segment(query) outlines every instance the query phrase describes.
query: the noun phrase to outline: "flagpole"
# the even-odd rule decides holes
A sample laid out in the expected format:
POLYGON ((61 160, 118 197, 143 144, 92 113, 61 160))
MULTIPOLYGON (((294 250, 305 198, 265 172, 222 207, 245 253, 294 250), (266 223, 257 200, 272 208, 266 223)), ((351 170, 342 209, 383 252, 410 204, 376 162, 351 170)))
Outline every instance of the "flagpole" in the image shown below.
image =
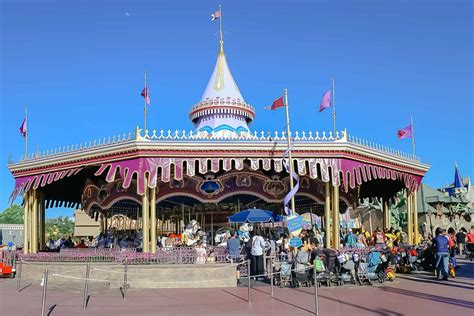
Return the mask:
POLYGON ((29 131, 28 133, 29 126, 27 110, 27 106, 25 106, 25 116, 26 126, 25 141, 25 145, 26 155, 25 159, 29 158, 28 157, 28 137, 29 131))
MULTIPOLYGON (((293 190, 294 186, 294 182, 293 175, 294 172, 291 149, 291 139, 289 111, 288 96, 288 90, 284 88, 284 95, 286 114, 287 137, 288 151, 289 164, 290 182, 290 191, 293 190)), ((291 199, 291 213, 295 213, 296 212, 295 201, 294 195, 291 199)))
POLYGON ((332 96, 331 101, 333 108, 333 130, 334 134, 333 137, 335 137, 336 133, 336 107, 335 90, 335 79, 336 78, 332 77, 332 96))
POLYGON ((147 119, 147 97, 148 93, 147 82, 147 72, 145 68, 144 75, 145 92, 146 94, 144 97, 144 133, 147 129, 147 123, 146 125, 147 119))
POLYGON ((222 24, 222 7, 223 6, 219 5, 219 12, 220 16, 219 17, 220 33, 220 45, 222 49, 223 41, 222 24))
POLYGON ((414 129, 412 115, 410 115, 411 128, 412 136, 412 146, 413 160, 415 157, 415 144, 414 129))

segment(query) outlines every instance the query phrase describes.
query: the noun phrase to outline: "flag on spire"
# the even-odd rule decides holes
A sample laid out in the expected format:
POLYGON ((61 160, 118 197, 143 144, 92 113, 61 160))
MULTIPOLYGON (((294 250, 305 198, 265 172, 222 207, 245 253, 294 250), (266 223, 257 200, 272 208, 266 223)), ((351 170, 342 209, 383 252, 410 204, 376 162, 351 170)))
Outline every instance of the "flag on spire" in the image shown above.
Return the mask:
POLYGON ((27 118, 25 117, 19 129, 20 135, 21 133, 23 137, 26 138, 27 134, 27 118))
POLYGON ((214 21, 220 18, 221 17, 220 10, 215 11, 212 15, 211 13, 211 20, 214 21))
POLYGON ((150 100, 149 91, 147 86, 146 84, 141 93, 141 96, 145 98, 145 101, 148 106, 150 106, 150 100))
POLYGON ((320 112, 321 112, 325 109, 330 107, 331 105, 331 99, 332 89, 329 89, 323 94, 322 99, 320 105, 319 113, 320 112))
POLYGON ((397 137, 398 135, 398 139, 411 138, 413 138, 412 125, 411 123, 410 125, 400 130, 398 130, 397 137))
POLYGON ((263 109, 267 110, 275 110, 277 109, 285 106, 283 98, 283 96, 281 96, 273 102, 271 106, 268 106, 263 109))
POLYGON ((458 168, 457 162, 455 162, 455 173, 454 184, 454 188, 464 188, 463 181, 460 172, 458 168))

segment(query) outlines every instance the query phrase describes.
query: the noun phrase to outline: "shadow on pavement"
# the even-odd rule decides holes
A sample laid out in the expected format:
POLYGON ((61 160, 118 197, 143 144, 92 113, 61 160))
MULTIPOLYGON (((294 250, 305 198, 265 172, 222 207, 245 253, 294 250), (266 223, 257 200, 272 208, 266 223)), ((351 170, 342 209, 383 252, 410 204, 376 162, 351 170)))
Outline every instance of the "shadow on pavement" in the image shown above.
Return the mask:
POLYGON ((446 304, 454 305, 469 308, 474 308, 474 303, 470 301, 461 300, 450 297, 446 297, 418 292, 409 290, 390 287, 381 287, 380 289, 386 292, 413 297, 434 301, 439 302, 446 304))
POLYGON ((466 282, 450 281, 431 280, 427 278, 411 277, 407 277, 399 276, 400 279, 410 280, 411 281, 424 283, 441 285, 460 288, 472 290, 474 290, 474 285, 471 284, 466 282), (467 284, 471 286, 459 285, 462 284, 467 284))
MULTIPOLYGON (((374 310, 376 309, 372 309, 359 305, 343 301, 333 298, 319 294, 319 297, 322 298, 346 305, 359 309, 374 313, 378 315, 385 316, 402 316, 404 315, 396 312, 380 309, 374 310)), ((314 293, 311 293, 297 288, 293 288, 293 290, 313 296, 314 296, 314 293)))

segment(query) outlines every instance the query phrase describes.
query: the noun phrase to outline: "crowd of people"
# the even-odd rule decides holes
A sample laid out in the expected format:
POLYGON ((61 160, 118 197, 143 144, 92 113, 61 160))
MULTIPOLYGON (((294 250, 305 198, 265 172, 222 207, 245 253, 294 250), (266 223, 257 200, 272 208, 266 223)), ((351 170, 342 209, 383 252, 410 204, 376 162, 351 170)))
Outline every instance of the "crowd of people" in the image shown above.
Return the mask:
MULTIPOLYGON (((244 258, 251 258, 251 274, 260 278, 265 274, 265 267, 271 263, 263 261, 271 257, 285 257, 296 262, 302 266, 312 265, 315 259, 324 256, 329 256, 338 250, 325 248, 326 240, 325 230, 317 228, 302 230, 298 237, 302 240, 301 246, 295 247, 290 246, 290 236, 282 229, 269 231, 257 226, 250 230, 248 234, 243 234, 239 229, 222 235, 219 245, 227 248, 228 258, 233 262, 238 262, 244 258)), ((474 251, 474 231, 468 232, 463 228, 456 232, 453 228, 447 230, 437 229, 434 237, 418 234, 419 239, 416 244, 424 244, 426 257, 432 256, 430 267, 434 270, 437 277, 446 280, 450 272, 450 267, 457 270, 456 254, 463 255, 466 250, 474 251)), ((141 231, 133 231, 121 232, 113 229, 101 233, 94 238, 79 239, 74 241, 71 236, 61 238, 57 240, 50 239, 46 246, 51 251, 72 248, 118 248, 123 249, 134 248, 140 251, 142 242, 141 231)), ((353 249, 365 249, 373 247, 388 249, 394 249, 407 244, 407 234, 399 229, 382 229, 378 227, 371 232, 362 227, 355 229, 341 229, 340 248, 353 249)), ((195 263, 200 264, 208 262, 207 251, 207 236, 203 236, 192 246, 196 248, 197 258, 195 263)), ((157 237, 157 247, 167 247, 180 246, 180 236, 172 234, 157 237)))

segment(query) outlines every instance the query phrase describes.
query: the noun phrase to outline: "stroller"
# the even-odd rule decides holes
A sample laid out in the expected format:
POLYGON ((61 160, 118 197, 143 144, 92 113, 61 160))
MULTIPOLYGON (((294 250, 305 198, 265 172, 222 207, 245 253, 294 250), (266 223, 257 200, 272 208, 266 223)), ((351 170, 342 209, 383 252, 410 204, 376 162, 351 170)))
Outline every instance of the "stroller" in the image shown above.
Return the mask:
POLYGON ((473 261, 474 255, 474 243, 466 243, 466 248, 465 252, 466 260, 469 259, 471 261, 473 261))
POLYGON ((316 281, 319 285, 324 284, 329 287, 333 283, 340 284, 339 275, 339 270, 340 270, 336 251, 329 249, 323 249, 323 253, 320 257, 324 264, 324 271, 317 273, 316 281))
POLYGON ((367 256, 364 262, 357 262, 357 278, 360 285, 367 283, 372 286, 373 281, 377 281, 380 283, 384 283, 385 279, 385 269, 388 264, 388 262, 385 258, 385 262, 382 261, 382 257, 380 251, 371 251, 367 256))
POLYGON ((311 286, 311 282, 309 265, 310 255, 307 251, 299 250, 296 255, 294 266, 295 271, 294 276, 294 282, 293 282, 295 287, 306 286, 308 287, 311 286))
POLYGON ((274 273, 275 279, 275 285, 282 287, 289 286, 293 283, 292 276, 292 263, 286 256, 282 255, 281 255, 279 261, 274 261, 274 266, 275 272, 280 272, 275 274, 274 273))

